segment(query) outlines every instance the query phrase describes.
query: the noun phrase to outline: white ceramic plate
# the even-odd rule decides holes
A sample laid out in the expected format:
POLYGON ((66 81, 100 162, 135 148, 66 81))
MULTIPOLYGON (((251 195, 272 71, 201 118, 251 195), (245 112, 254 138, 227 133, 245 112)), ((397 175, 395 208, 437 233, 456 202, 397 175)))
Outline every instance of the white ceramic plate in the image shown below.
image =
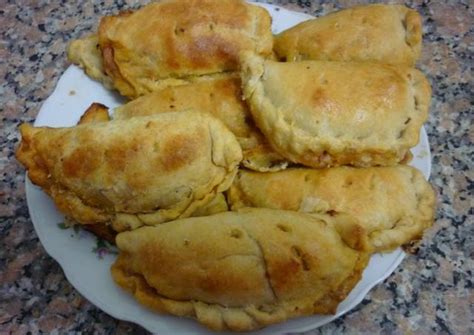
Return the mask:
MULTIPOLYGON (((58 261, 70 283, 86 298, 105 312, 116 318, 134 322, 155 333, 166 334, 207 334, 211 332, 193 320, 154 313, 139 304, 127 293, 115 285, 108 270, 115 259, 115 254, 109 252, 98 244, 94 236, 82 230, 60 229, 57 225, 64 221, 64 217, 57 211, 51 199, 27 179, 26 184, 26 195, 31 218, 40 240, 48 253, 58 261)), ((60 79, 54 92, 44 103, 34 125, 58 127, 75 125, 86 108, 93 102, 100 102, 112 108, 122 103, 121 97, 105 89, 98 83, 89 79, 78 67, 70 66, 60 79)), ((305 331, 316 328, 333 320, 356 306, 364 297, 370 289, 390 275, 400 263, 405 255, 403 251, 399 249, 391 253, 374 255, 364 273, 362 279, 347 298, 340 304, 336 316, 315 316, 295 319, 254 332, 253 334, 277 334, 305 331)), ((311 17, 307 15, 289 11, 272 5, 263 5, 273 16, 273 32, 276 33, 311 17)), ((414 158, 412 165, 421 170, 427 179, 430 174, 430 151, 426 133, 422 128, 420 144, 413 150, 414 158)))

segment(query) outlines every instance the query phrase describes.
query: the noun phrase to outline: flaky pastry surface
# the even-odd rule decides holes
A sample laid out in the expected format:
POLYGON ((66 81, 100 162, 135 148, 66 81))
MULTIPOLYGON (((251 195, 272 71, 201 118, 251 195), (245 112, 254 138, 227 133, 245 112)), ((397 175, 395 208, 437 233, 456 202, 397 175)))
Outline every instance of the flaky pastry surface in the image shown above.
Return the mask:
POLYGON ((236 136, 243 150, 243 164, 248 168, 259 171, 276 171, 286 167, 287 161, 273 150, 255 125, 247 105, 242 99, 241 80, 237 73, 203 78, 198 81, 176 86, 172 86, 157 90, 125 104, 115 109, 113 115, 114 119, 127 119, 138 116, 151 115, 173 111, 190 111, 195 110, 204 111, 221 120, 236 136))
POLYGON ((116 241, 120 251, 117 261, 112 267, 112 276, 119 285, 132 293, 138 301, 155 310, 195 318, 201 323, 215 330, 233 330, 242 331, 255 329, 293 317, 318 313, 334 313, 339 302, 343 300, 360 278, 368 259, 368 254, 348 247, 338 235, 332 217, 316 218, 302 213, 264 209, 249 209, 239 212, 226 212, 207 217, 182 219, 153 227, 145 227, 118 235, 116 241))
POLYGON ((130 97, 135 97, 149 92, 158 80, 169 78, 183 78, 237 70, 239 53, 246 50, 265 57, 272 53, 271 17, 263 8, 238 0, 166 0, 147 5, 136 11, 102 18, 98 31, 99 43, 102 53, 104 69, 122 95, 130 97))
POLYGON ((328 15, 303 22, 275 36, 274 49, 280 59, 290 61, 313 60, 346 61, 366 61, 413 66, 420 56, 422 39, 422 23, 420 15, 415 11, 404 6, 376 4, 374 5, 358 6, 328 14, 328 15))
POLYGON ((270 61, 248 54, 243 57, 243 90, 255 122, 275 150, 286 158, 294 162, 317 168, 344 165, 364 166, 385 165, 394 165, 402 161, 410 149, 418 143, 421 125, 427 118, 431 92, 429 84, 422 73, 413 68, 372 63, 363 63, 308 61, 285 63, 270 61))
POLYGON ((114 229, 119 231, 133 228, 150 222, 157 223, 191 215, 196 209, 212 200, 216 195, 229 187, 242 157, 240 147, 234 135, 218 120, 206 114, 197 112, 181 113, 177 112, 117 121, 89 123, 69 128, 36 128, 26 124, 21 126, 22 141, 17 152, 17 157, 27 169, 31 181, 41 187, 53 198, 59 210, 79 223, 88 224, 104 222, 111 223, 114 229))
POLYGON ((103 65, 102 53, 99 47, 98 37, 97 34, 92 34, 83 38, 71 41, 67 48, 67 57, 70 62, 76 64, 84 70, 89 77, 102 83, 106 88, 112 88, 113 84, 111 78, 106 75, 103 65))
POLYGON ((239 171, 231 187, 227 192, 228 205, 234 210, 245 207, 257 207, 290 210, 309 213, 328 213, 332 215, 343 213, 353 217, 367 232, 372 252, 388 251, 421 238, 423 231, 433 224, 435 212, 435 197, 433 189, 418 170, 408 166, 401 165, 392 167, 359 168, 343 167, 327 169, 290 169, 275 173, 259 173, 243 170, 239 171))
MULTIPOLYGON (((111 225, 110 222, 102 222, 100 223, 84 225, 85 229, 93 233, 100 238, 104 239, 115 245, 115 237, 118 231, 122 231, 134 228, 133 226, 129 227, 111 225)), ((190 216, 205 216, 227 211, 228 209, 227 203, 223 193, 217 193, 215 197, 209 202, 197 207, 190 216)), ((109 111, 107 107, 99 103, 93 103, 84 113, 79 120, 78 125, 84 124, 110 121, 109 111)))

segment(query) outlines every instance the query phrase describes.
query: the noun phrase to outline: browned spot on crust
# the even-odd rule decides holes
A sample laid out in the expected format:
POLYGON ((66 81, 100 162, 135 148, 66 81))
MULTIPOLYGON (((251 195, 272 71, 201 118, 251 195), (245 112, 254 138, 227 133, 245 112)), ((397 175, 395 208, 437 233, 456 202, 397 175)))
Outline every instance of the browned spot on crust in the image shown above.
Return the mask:
POLYGON ((286 291, 287 288, 291 287, 291 283, 294 279, 298 272, 301 272, 302 268, 301 264, 293 257, 285 260, 278 261, 268 265, 268 269, 272 284, 272 287, 277 291, 286 291))
POLYGON ((165 48, 169 51, 166 60, 166 64, 173 69, 177 69, 182 67, 182 61, 187 62, 189 67, 193 69, 198 69, 208 67, 215 63, 220 63, 226 68, 235 68, 238 63, 238 53, 239 47, 215 34, 204 36, 196 36, 191 42, 188 37, 176 37, 172 31, 165 37, 165 48))
POLYGON ((105 152, 105 159, 109 166, 111 166, 115 169, 120 170, 124 170, 126 166, 127 162, 127 155, 126 148, 123 147, 117 144, 117 145, 112 146, 107 150, 105 152))
POLYGON ((185 166, 192 161, 197 158, 198 152, 198 146, 199 140, 195 137, 197 136, 183 135, 178 134, 171 137, 162 145, 160 149, 161 153, 159 156, 160 162, 164 169, 164 170, 169 171, 177 170, 185 166))
POLYGON ((400 164, 407 164, 411 162, 413 158, 413 155, 410 150, 408 150, 401 161, 400 160, 400 164))
POLYGON ((109 121, 110 119, 108 112, 108 108, 104 105, 99 103, 92 103, 84 113, 81 117, 77 125, 81 124, 99 122, 109 121))
POLYGON ((123 80, 125 85, 129 85, 128 84, 123 77, 118 66, 115 61, 114 53, 114 49, 112 45, 107 44, 102 46, 101 47, 103 62, 103 67, 106 74, 112 78, 116 80, 123 80))
POLYGON ((226 67, 233 68, 238 65, 238 54, 239 48, 234 43, 230 43, 217 35, 199 37, 194 43, 190 45, 187 51, 194 67, 198 68, 205 65, 209 62, 209 58, 223 61, 226 67))
POLYGON ((327 99, 326 95, 323 89, 319 88, 317 88, 313 93, 311 97, 313 104, 316 106, 324 105, 326 103, 327 99))
POLYGON ((237 101, 241 102, 243 106, 243 104, 244 104, 241 98, 242 93, 240 88, 241 84, 241 83, 240 79, 234 78, 230 79, 226 79, 218 81, 213 85, 216 87, 216 90, 220 90, 223 96, 228 97, 235 97, 237 101))
POLYGON ((291 249, 291 251, 294 256, 296 260, 298 260, 302 267, 304 271, 309 271, 310 269, 310 263, 308 255, 300 248, 296 246, 292 246, 291 249))
POLYGON ((99 153, 92 147, 84 146, 74 150, 72 154, 64 158, 63 165, 63 170, 66 177, 79 178, 85 178, 100 166, 100 160, 99 153))

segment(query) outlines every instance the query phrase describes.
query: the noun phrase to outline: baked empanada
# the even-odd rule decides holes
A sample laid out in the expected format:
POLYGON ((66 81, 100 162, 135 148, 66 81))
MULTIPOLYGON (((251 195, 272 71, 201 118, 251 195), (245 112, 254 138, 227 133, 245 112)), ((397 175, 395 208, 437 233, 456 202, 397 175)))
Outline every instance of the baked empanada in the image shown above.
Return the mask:
POLYGON ((254 124, 246 103, 242 100, 241 81, 238 74, 224 74, 217 77, 202 79, 197 82, 176 86, 167 87, 141 97, 115 109, 113 115, 114 119, 127 119, 137 116, 151 115, 178 110, 183 111, 195 110, 204 111, 221 120, 236 136, 243 150, 243 165, 251 169, 259 171, 277 171, 286 167, 287 161, 273 150, 271 148, 261 133, 254 124))
POLYGON ((318 18, 303 22, 277 35, 274 41, 274 49, 280 59, 289 61, 312 60, 347 61, 366 61, 413 66, 420 55, 422 39, 422 24, 420 16, 416 11, 400 5, 390 5, 376 4, 374 5, 360 6, 343 10, 318 18))
POLYGON ((92 103, 88 108, 83 114, 80 119, 77 125, 81 125, 89 123, 93 123, 106 122, 111 120, 108 107, 100 103, 92 103))
POLYGON ((431 90, 428 82, 422 73, 413 68, 372 63, 308 61, 283 63, 274 62, 246 54, 243 58, 243 81, 244 95, 248 102, 255 122, 274 149, 284 157, 294 162, 317 168, 344 165, 364 166, 385 165, 394 165, 403 160, 410 148, 418 144, 420 129, 428 114, 431 90))
POLYGON ((115 231, 119 231, 134 228, 150 222, 157 223, 191 215, 197 208, 206 204, 230 186, 242 156, 240 147, 234 135, 218 120, 204 113, 193 112, 185 113, 176 112, 109 122, 93 122, 69 128, 36 128, 25 123, 21 127, 22 140, 16 156, 25 166, 32 182, 41 187, 52 197, 60 211, 81 224, 110 223, 115 231))
POLYGON ((401 165, 393 167, 355 168, 345 167, 326 169, 290 169, 275 173, 257 173, 243 170, 239 171, 231 187, 227 192, 227 200, 232 211, 244 207, 257 207, 290 210, 311 213, 328 213, 332 215, 343 213, 352 217, 362 226, 369 236, 368 241, 372 251, 388 251, 421 238, 424 230, 433 224, 435 209, 435 196, 432 188, 417 169, 408 166, 401 165))
POLYGON ((169 78, 183 78, 238 70, 240 52, 247 51, 263 56, 271 55, 273 39, 271 31, 271 18, 265 9, 239 0, 169 0, 149 4, 136 11, 102 18, 98 32, 98 38, 103 60, 103 68, 121 94, 128 97, 136 97, 154 90, 156 84, 161 80, 169 78))
POLYGON ((199 322, 215 330, 245 331, 259 328, 294 317, 316 313, 325 314, 335 313, 337 307, 360 279, 368 260, 368 254, 351 248, 344 243, 334 227, 334 217, 316 218, 305 214, 287 211, 264 209, 248 209, 244 211, 222 213, 207 217, 181 219, 152 227, 143 227, 133 231, 119 234, 116 239, 119 255, 111 270, 113 278, 118 285, 131 292, 139 302, 157 311, 196 318, 199 322))
MULTIPOLYGON (((93 123, 111 121, 107 107, 99 103, 93 103, 84 113, 81 117, 78 125, 89 123, 93 123)), ((189 216, 205 216, 223 212, 228 210, 226 199, 222 193, 218 193, 211 202, 207 203, 202 206, 196 208, 196 210, 189 216)), ((93 233, 100 238, 104 239, 115 245, 115 237, 117 233, 114 229, 118 228, 122 230, 127 227, 114 227, 108 222, 101 223, 82 225, 85 229, 93 233)))

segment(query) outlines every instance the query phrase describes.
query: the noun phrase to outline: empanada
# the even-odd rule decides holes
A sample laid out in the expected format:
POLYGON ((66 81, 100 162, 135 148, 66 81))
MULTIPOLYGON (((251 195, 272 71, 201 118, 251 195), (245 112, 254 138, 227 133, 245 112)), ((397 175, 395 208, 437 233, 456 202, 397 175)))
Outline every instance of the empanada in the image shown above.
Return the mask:
POLYGON ((360 6, 343 10, 318 18, 303 22, 277 35, 274 41, 274 49, 280 59, 289 61, 312 60, 347 61, 366 61, 413 66, 420 55, 422 39, 422 24, 420 15, 415 11, 404 6, 376 4, 374 5, 360 6))
POLYGON ((139 302, 157 311, 196 318, 199 322, 215 330, 245 331, 259 328, 294 317, 316 313, 325 314, 335 313, 338 305, 347 295, 359 280, 368 260, 368 254, 351 248, 344 243, 334 227, 334 217, 316 218, 309 215, 287 211, 264 209, 249 209, 238 212, 227 212, 205 217, 181 219, 153 227, 143 227, 131 232, 125 232, 118 235, 116 240, 120 255, 112 267, 112 275, 117 284, 132 293, 139 302))
POLYGON ((286 167, 287 161, 273 150, 271 148, 261 133, 254 124, 246 103, 242 100, 241 81, 238 74, 224 74, 217 77, 203 79, 197 82, 176 86, 167 87, 141 97, 115 109, 113 115, 114 119, 127 119, 137 116, 151 115, 178 110, 182 111, 197 110, 206 112, 221 120, 236 136, 243 150, 243 165, 251 169, 259 171, 277 171, 286 167))
POLYGON ((290 210, 311 213, 328 213, 332 215, 343 213, 356 219, 368 234, 370 245, 373 251, 388 251, 421 238, 423 231, 433 224, 435 209, 435 196, 432 188, 417 169, 408 166, 401 165, 392 167, 359 168, 345 167, 326 169, 290 169, 275 173, 259 173, 240 170, 227 194, 227 200, 231 209, 236 210, 243 207, 258 207, 290 210))
MULTIPOLYGON (((107 107, 99 103, 93 103, 84 113, 81 117, 77 125, 92 123, 111 121, 107 107)), ((226 199, 222 193, 218 193, 211 202, 207 203, 202 206, 196 208, 190 216, 205 216, 223 212, 228 210, 226 199)), ((118 232, 114 229, 127 230, 127 227, 119 227, 110 225, 110 222, 104 222, 100 223, 83 225, 85 229, 93 233, 100 238, 108 241, 113 244, 115 244, 115 237, 118 232)))
POLYGON ((136 11, 102 18, 98 32, 98 39, 103 59, 103 68, 121 94, 128 97, 136 97, 154 90, 155 86, 160 80, 172 78, 176 79, 238 70, 240 52, 247 51, 266 57, 272 53, 273 37, 271 31, 271 18, 265 9, 239 0, 166 0, 155 3, 151 3, 136 11))
POLYGON ((248 102, 255 122, 275 150, 290 161, 317 168, 344 165, 364 166, 385 165, 394 165, 403 160, 410 148, 418 143, 421 125, 427 119, 431 90, 428 82, 421 72, 413 68, 372 63, 308 61, 285 63, 274 62, 246 54, 243 58, 243 81, 244 95, 248 102))
MULTIPOLYGON (((218 193, 210 202, 196 208, 196 210, 189 216, 206 216, 226 211, 228 210, 227 203, 223 193, 218 193)), ((84 113, 77 124, 81 124, 101 122, 110 121, 110 118, 107 107, 99 103, 93 103, 84 113)), ((82 225, 83 228, 91 232, 101 239, 107 240, 110 244, 115 244, 115 238, 117 234, 116 227, 110 225, 110 222, 101 222, 101 223, 82 225)), ((126 227, 118 227, 122 230, 126 227)))
POLYGON ((22 140, 16 156, 25 166, 32 182, 41 187, 53 198, 60 211, 81 224, 111 223, 114 230, 121 231, 153 222, 153 224, 191 215, 199 207, 204 205, 230 186, 242 156, 240 147, 234 135, 218 120, 205 113, 193 112, 186 113, 176 112, 116 121, 88 123, 70 128, 36 128, 24 123, 21 127, 22 140))

